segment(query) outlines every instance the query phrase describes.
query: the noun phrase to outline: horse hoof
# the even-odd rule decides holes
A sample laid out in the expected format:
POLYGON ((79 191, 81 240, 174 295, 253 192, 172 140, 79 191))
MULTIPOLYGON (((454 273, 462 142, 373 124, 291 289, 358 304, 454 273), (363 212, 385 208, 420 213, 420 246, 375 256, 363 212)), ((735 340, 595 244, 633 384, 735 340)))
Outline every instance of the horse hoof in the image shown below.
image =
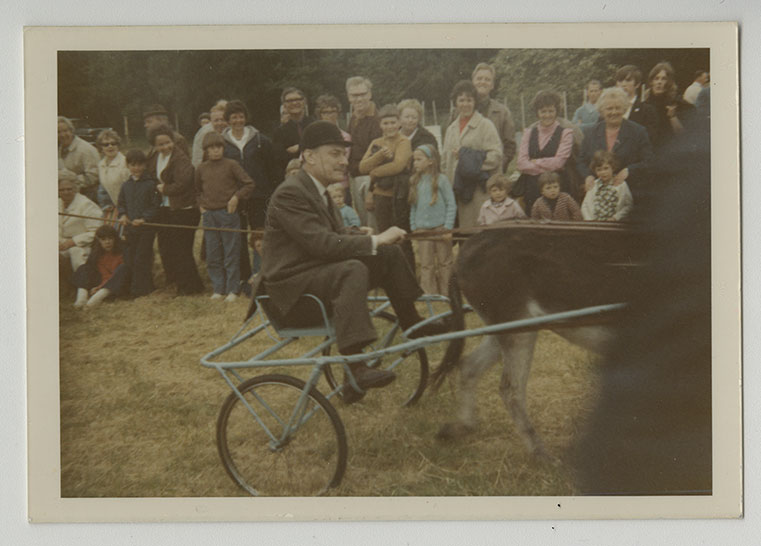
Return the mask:
POLYGON ((441 426, 436 436, 437 439, 442 440, 453 440, 461 437, 473 432, 476 428, 460 423, 446 423, 441 426))

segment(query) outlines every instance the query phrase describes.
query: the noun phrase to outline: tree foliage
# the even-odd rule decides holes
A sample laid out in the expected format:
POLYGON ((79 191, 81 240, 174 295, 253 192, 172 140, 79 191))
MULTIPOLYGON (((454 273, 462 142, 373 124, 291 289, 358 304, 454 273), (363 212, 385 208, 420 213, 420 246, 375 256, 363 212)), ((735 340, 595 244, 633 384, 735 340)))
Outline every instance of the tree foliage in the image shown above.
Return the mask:
MULTIPOLYGON (((315 49, 311 50, 201 50, 179 51, 63 51, 58 56, 58 109, 62 115, 85 118, 94 126, 111 126, 123 133, 123 117, 129 119, 129 134, 142 134, 142 111, 150 104, 162 104, 177 116, 180 131, 190 135, 196 130, 196 117, 220 98, 239 98, 247 104, 253 124, 265 132, 271 132, 277 124, 281 90, 293 85, 303 90, 312 101, 322 93, 334 94, 348 111, 344 84, 347 77, 362 75, 372 80, 374 100, 379 105, 411 97, 425 101, 428 113, 434 100, 439 110, 448 111, 450 90, 459 79, 469 79, 474 66, 481 61, 494 62, 498 78, 494 96, 505 101, 515 114, 516 124, 520 125, 521 95, 527 107, 536 91, 547 87, 566 92, 570 114, 583 100, 583 86, 588 79, 595 78, 608 85, 616 68, 624 64, 637 64, 645 74, 656 62, 667 59, 674 65, 682 89, 691 82, 694 70, 708 67, 708 49, 518 49, 500 50, 478 49, 366 49, 344 50, 315 49)), ((529 124, 534 118, 526 107, 526 120, 529 124)))

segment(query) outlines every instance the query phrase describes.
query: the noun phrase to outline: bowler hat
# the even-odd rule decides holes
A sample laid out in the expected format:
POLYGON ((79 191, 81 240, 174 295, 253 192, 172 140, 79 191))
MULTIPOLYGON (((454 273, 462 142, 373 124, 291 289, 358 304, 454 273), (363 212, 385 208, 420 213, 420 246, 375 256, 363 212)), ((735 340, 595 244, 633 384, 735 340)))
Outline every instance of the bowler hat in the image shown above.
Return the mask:
POLYGON ((162 115, 167 116, 169 115, 167 111, 163 106, 158 104, 155 104, 148 107, 143 113, 143 117, 144 119, 150 116, 158 115, 162 115))
POLYGON ((333 123, 323 120, 311 122, 304 130, 302 134, 300 146, 301 150, 313 149, 325 145, 333 145, 350 146, 351 142, 346 142, 343 137, 340 129, 333 123))

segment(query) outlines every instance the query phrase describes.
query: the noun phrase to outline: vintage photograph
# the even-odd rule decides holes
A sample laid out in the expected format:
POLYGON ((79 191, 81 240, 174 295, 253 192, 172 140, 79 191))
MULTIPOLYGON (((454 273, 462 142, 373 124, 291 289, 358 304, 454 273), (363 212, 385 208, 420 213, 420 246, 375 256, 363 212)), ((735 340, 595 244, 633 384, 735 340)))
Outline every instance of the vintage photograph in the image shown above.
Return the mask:
MULTIPOLYGON (((564 26, 566 46, 475 42, 452 46, 382 47, 377 43, 335 47, 315 30, 315 46, 227 46, 136 49, 122 44, 54 48, 55 85, 51 88, 57 125, 58 275, 45 290, 56 294, 57 346, 57 487, 61 499, 272 497, 378 498, 586 498, 692 500, 728 494, 740 511, 737 476, 726 477, 741 449, 740 427, 718 432, 713 425, 718 406, 739 407, 740 391, 716 387, 740 372, 724 366, 729 378, 717 379, 716 312, 717 252, 716 209, 737 225, 738 174, 725 171, 716 189, 717 139, 732 143, 714 113, 736 123, 738 104, 720 104, 738 85, 716 61, 717 47, 673 44, 676 27, 664 24, 645 48, 600 41, 599 47, 577 47, 564 26), (717 435, 734 433, 728 462, 716 449, 717 435)), ((38 196, 53 203, 49 187, 38 196)))

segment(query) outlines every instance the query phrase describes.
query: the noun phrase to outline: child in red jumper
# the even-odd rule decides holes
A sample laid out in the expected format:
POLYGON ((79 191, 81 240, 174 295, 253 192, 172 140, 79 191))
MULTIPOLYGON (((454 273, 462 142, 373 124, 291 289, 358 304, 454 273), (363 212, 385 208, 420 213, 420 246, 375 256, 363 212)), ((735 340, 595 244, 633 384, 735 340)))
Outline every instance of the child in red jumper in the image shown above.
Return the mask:
POLYGON ((77 298, 73 306, 77 307, 97 305, 111 296, 121 295, 127 285, 128 272, 124 259, 121 242, 115 229, 109 225, 103 225, 96 230, 93 248, 86 263, 78 268, 74 275, 72 280, 77 288, 77 298))

